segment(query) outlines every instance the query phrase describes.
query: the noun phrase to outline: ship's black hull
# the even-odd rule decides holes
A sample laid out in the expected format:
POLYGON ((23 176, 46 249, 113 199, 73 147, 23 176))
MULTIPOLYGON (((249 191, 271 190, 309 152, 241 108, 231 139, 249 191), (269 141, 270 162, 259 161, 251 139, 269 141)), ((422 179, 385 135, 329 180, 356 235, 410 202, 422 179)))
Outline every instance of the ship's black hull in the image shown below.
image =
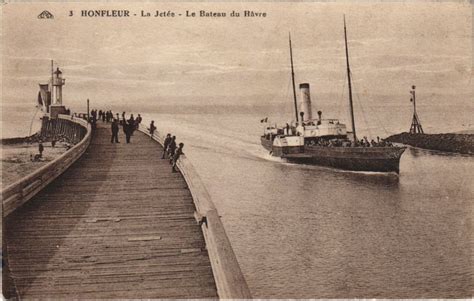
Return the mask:
POLYGON ((293 149, 278 148, 274 147, 269 149, 269 140, 262 137, 262 144, 265 148, 271 150, 273 156, 284 158, 290 162, 304 164, 326 166, 344 170, 357 171, 380 172, 394 172, 399 173, 399 168, 400 158, 406 148, 402 147, 334 147, 306 146, 302 147, 300 152, 295 153, 293 149))
POLYGON ((330 158, 324 157, 324 158, 315 156, 307 157, 302 157, 282 156, 290 162, 294 163, 314 165, 325 166, 340 169, 354 171, 377 172, 394 172, 399 173, 399 163, 400 159, 377 159, 343 158, 330 158))

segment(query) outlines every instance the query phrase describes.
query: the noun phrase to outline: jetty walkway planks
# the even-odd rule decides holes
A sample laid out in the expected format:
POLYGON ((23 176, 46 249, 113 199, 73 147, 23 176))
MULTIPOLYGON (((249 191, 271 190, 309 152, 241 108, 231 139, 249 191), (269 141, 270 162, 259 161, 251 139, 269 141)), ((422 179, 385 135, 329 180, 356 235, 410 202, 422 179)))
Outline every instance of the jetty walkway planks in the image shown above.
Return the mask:
POLYGON ((168 160, 160 160, 162 149, 159 144, 141 132, 135 131, 130 144, 126 144, 123 132, 119 133, 120 144, 110 144, 110 124, 105 125, 100 122, 87 152, 60 177, 26 204, 7 217, 5 231, 11 275, 21 298, 217 298, 216 286, 202 232, 194 217, 195 208, 191 194, 185 181, 180 173, 172 173, 168 160))

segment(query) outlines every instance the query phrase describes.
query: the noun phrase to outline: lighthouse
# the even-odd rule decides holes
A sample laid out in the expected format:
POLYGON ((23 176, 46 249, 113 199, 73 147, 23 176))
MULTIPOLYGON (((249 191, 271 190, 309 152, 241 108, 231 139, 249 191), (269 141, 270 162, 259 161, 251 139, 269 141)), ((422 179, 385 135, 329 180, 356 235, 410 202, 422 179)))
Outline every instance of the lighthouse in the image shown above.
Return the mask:
POLYGON ((52 73, 51 83, 52 89, 51 88, 52 93, 51 94, 52 102, 50 106, 50 113, 52 118, 56 118, 58 114, 65 114, 66 110, 62 103, 62 88, 65 83, 65 80, 62 75, 62 71, 58 68, 52 73))
POLYGON ((65 83, 65 79, 63 78, 62 77, 62 73, 58 67, 53 73, 53 84, 52 84, 54 91, 54 99, 53 104, 56 105, 62 105, 62 87, 65 83))

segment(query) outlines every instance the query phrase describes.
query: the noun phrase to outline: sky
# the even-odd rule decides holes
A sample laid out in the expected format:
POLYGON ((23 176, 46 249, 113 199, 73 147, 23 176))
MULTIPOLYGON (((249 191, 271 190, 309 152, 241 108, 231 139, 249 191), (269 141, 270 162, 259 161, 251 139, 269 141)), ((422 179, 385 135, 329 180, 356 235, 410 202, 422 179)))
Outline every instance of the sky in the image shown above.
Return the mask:
POLYGON ((29 106, 37 101, 38 83, 47 81, 50 75, 50 59, 62 69, 66 82, 64 89, 65 104, 74 107, 82 106, 88 98, 98 106, 168 105, 175 106, 202 105, 254 105, 286 103, 291 99, 289 61, 288 35, 291 31, 297 83, 309 82, 313 99, 324 99, 343 94, 347 88, 344 49, 343 14, 347 21, 351 67, 355 91, 372 102, 376 95, 384 96, 387 103, 400 101, 386 96, 403 95, 408 99, 410 86, 416 83, 418 94, 425 95, 428 103, 451 101, 455 105, 469 105, 472 101, 472 6, 467 2, 444 3, 416 2, 381 3, 376 2, 360 4, 339 2, 255 3, 250 2, 212 3, 178 3, 174 2, 152 3, 11 3, 3 5, 2 30, 3 48, 2 63, 3 75, 2 108, 29 106), (184 13, 190 11, 227 12, 249 10, 267 13, 266 18, 152 18, 133 17, 127 18, 91 18, 78 16, 81 9, 126 9, 138 14, 143 10, 152 13, 157 10, 184 13), (54 20, 43 20, 36 17, 44 10, 48 10, 55 16, 54 20), (74 11, 74 17, 68 17, 70 9, 74 11))

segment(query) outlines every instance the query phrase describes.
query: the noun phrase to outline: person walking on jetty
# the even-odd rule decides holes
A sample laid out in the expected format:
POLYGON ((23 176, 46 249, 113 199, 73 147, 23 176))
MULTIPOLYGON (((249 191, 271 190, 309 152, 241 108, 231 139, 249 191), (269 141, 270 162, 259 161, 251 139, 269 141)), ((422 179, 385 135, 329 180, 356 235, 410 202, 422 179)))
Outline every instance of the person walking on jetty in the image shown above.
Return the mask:
POLYGON ((92 114, 91 121, 92 129, 94 130, 96 129, 97 119, 97 111, 91 111, 95 114, 92 114))
POLYGON ((118 136, 119 128, 117 120, 114 119, 112 122, 111 128, 112 134, 111 139, 111 143, 121 143, 118 140, 118 136))
POLYGON ((39 154, 39 158, 42 158, 42 154, 44 150, 44 147, 41 141, 38 146, 39 154))
POLYGON ((149 130, 151 139, 153 138, 153 135, 156 129, 155 125, 154 124, 154 120, 152 120, 150 124, 149 130))
POLYGON ((166 157, 167 149, 171 141, 171 135, 172 134, 168 133, 164 141, 164 148, 163 152, 162 159, 165 159, 166 157))
POLYGON ((177 162, 181 155, 184 154, 183 151, 184 144, 183 143, 179 143, 179 147, 176 150, 173 156, 172 161, 173 161, 172 166, 172 172, 177 172, 176 167, 177 162))
POLYGON ((128 120, 130 135, 133 135, 133 133, 136 127, 135 124, 135 120, 133 116, 133 115, 132 113, 129 120, 128 120))
POLYGON ((125 118, 125 111, 122 115, 122 120, 120 121, 121 123, 124 134, 126 134, 128 125, 127 122, 127 120, 125 118))
POLYGON ((141 122, 142 120, 142 118, 140 114, 139 113, 136 119, 136 128, 134 129, 138 130, 141 122))
POLYGON ((176 150, 177 145, 176 144, 176 136, 172 136, 171 140, 168 146, 168 155, 170 159, 170 164, 172 164, 172 162, 173 156, 176 150))
POLYGON ((95 128, 95 126, 97 119, 97 110, 95 109, 91 111, 91 115, 92 117, 91 119, 92 127, 95 128))
POLYGON ((133 130, 134 124, 129 121, 124 120, 123 122, 124 122, 123 128, 126 136, 126 143, 130 143, 131 138, 133 130))

